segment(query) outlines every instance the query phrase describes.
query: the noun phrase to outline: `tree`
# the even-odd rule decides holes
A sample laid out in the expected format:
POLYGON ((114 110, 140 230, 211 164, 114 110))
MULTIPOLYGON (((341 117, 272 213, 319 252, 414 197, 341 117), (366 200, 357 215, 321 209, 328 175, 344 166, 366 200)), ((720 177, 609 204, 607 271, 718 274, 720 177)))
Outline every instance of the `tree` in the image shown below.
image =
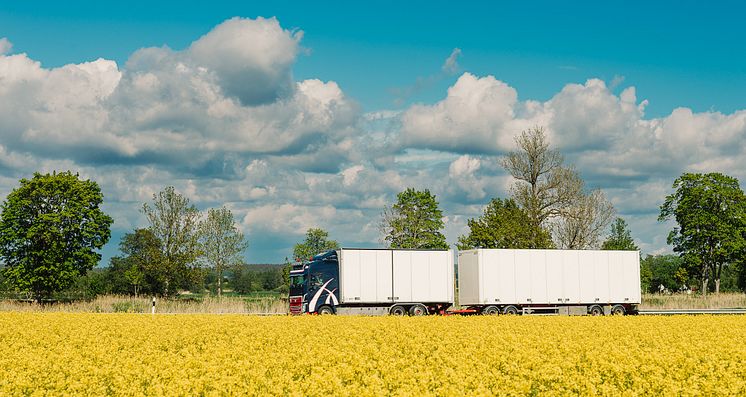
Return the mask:
POLYGON ((708 283, 712 276, 715 281, 715 293, 719 293, 721 273, 724 265, 738 261, 746 246, 746 240, 744 236, 746 228, 746 197, 740 187, 737 179, 718 173, 701 174, 697 173, 686 173, 675 180, 673 187, 676 192, 667 196, 662 206, 659 221, 674 219, 678 225, 669 233, 668 241, 689 267, 698 268, 703 294, 707 293, 708 283))
POLYGON ((120 241, 119 248, 123 255, 111 257, 108 273, 113 292, 120 293, 133 293, 136 297, 139 293, 148 292, 158 294, 164 294, 166 280, 169 276, 162 264, 161 242, 150 229, 140 228, 124 235, 120 241))
POLYGON ((173 294, 178 286, 190 285, 196 279, 202 276, 197 260, 200 255, 199 234, 199 213, 195 206, 189 204, 189 200, 175 191, 174 187, 170 186, 157 194, 153 194, 153 205, 144 204, 142 210, 150 224, 149 229, 160 243, 160 250, 161 260, 156 264, 164 283, 164 295, 173 294))
POLYGON ((639 251, 638 247, 631 236, 631 232, 628 227, 627 223, 623 218, 618 217, 611 226, 611 230, 609 235, 602 245, 601 250, 624 250, 639 251))
MULTIPOLYGON (((564 166, 564 159, 559 152, 550 148, 549 142, 542 127, 534 127, 522 132, 515 140, 519 151, 510 152, 500 163, 517 181, 511 189, 512 195, 519 206, 525 210, 535 233, 539 233, 546 224, 547 220, 561 215, 563 209, 571 206, 582 192, 582 180, 574 169, 564 166)), ((541 236, 536 234, 532 246, 537 246, 541 236)))
POLYGON ((672 291, 677 291, 680 289, 689 287, 689 282, 688 273, 684 267, 683 261, 677 255, 657 255, 655 256, 649 255, 641 261, 641 277, 642 289, 646 292, 659 292, 662 285, 665 290, 672 291))
POLYGON ((292 269, 292 264, 286 256, 284 263, 282 267, 282 285, 281 292, 286 294, 289 290, 290 282, 290 272, 292 269))
POLYGON ((142 270, 137 266, 132 266, 124 272, 124 277, 128 283, 132 285, 134 289, 134 295, 136 299, 140 291, 140 287, 141 287, 144 281, 145 276, 142 270))
POLYGON ((444 236, 441 231, 445 225, 442 219, 442 212, 439 208, 435 196, 431 194, 429 190, 419 191, 409 188, 397 195, 397 202, 391 207, 384 210, 382 217, 382 230, 384 238, 390 248, 401 249, 448 249, 448 245, 444 236))
POLYGON ((602 231, 612 219, 614 209, 600 190, 587 191, 584 181, 573 167, 565 166, 563 157, 558 151, 551 149, 543 127, 534 127, 521 133, 516 139, 518 150, 510 153, 502 160, 502 166, 517 180, 511 189, 512 196, 521 208, 525 210, 536 234, 532 246, 538 248, 541 242, 540 231, 547 227, 552 230, 556 246, 568 249, 582 249, 595 247, 602 231))
POLYGON ((0 224, 0 256, 5 265, 2 270, 5 278, 18 290, 31 293, 38 301, 73 284, 77 277, 84 275, 97 264, 101 256, 96 250, 101 249, 110 238, 110 227, 114 220, 100 209, 104 197, 95 181, 79 179, 78 175, 68 172, 45 174, 35 173, 33 179, 20 179, 20 186, 12 191, 3 203, 0 224))
POLYGON ((564 249, 584 249, 597 248, 601 234, 611 220, 614 214, 614 209, 601 190, 594 190, 586 194, 582 192, 571 205, 561 210, 562 215, 551 225, 555 241, 558 247, 564 249))
POLYGON ((320 253, 340 248, 337 241, 328 239, 329 235, 327 231, 319 228, 312 228, 307 230, 305 240, 295 245, 293 251, 293 257, 297 260, 304 261, 320 253))
POLYGON ((224 270, 229 267, 234 267, 242 263, 242 253, 248 246, 243 234, 237 228, 232 214, 229 209, 224 207, 217 209, 210 209, 206 219, 200 223, 201 236, 200 240, 204 257, 209 266, 215 270, 217 278, 217 287, 218 297, 222 297, 222 283, 224 270))
POLYGON ((247 269, 247 266, 242 264, 238 266, 234 267, 230 281, 232 289, 236 292, 240 294, 248 294, 257 289, 255 288, 256 280, 256 273, 247 269))
POLYGON ((533 225, 525 211, 518 207, 514 200, 493 198, 484 210, 483 215, 479 218, 468 220, 469 234, 459 237, 457 247, 461 250, 475 248, 553 248, 551 237, 547 230, 533 230, 533 225))

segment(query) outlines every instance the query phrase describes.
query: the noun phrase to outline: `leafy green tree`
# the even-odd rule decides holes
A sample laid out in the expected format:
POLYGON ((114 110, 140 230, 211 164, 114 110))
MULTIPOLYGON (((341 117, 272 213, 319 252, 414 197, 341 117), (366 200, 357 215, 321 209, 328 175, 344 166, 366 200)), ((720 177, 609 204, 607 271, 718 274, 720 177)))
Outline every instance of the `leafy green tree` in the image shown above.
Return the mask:
POLYGON ((199 213, 195 206, 190 204, 188 199, 175 191, 174 187, 170 186, 157 194, 153 194, 153 204, 144 203, 142 210, 150 224, 149 229, 160 243, 160 261, 153 264, 158 266, 158 272, 163 282, 164 287, 163 292, 165 296, 174 294, 178 286, 189 286, 204 276, 197 260, 201 254, 199 240, 199 213))
POLYGON ((420 191, 409 188, 397 195, 397 202, 391 207, 384 210, 381 223, 383 238, 390 248, 399 249, 449 249, 445 236, 440 232, 444 227, 443 216, 435 196, 428 190, 420 191))
POLYGON ((104 197, 95 181, 79 179, 78 175, 69 172, 46 174, 35 173, 33 179, 20 179, 20 186, 12 191, 3 203, 0 224, 0 257, 5 264, 3 274, 12 285, 20 291, 32 293, 37 301, 72 285, 79 276, 84 275, 97 264, 101 256, 96 250, 101 249, 110 238, 110 227, 114 220, 100 209, 104 197))
POLYGON ((483 214, 480 218, 470 219, 467 222, 470 231, 468 235, 460 236, 457 245, 460 250, 475 248, 512 248, 516 249, 527 248, 554 248, 549 232, 543 229, 539 230, 533 230, 534 226, 525 211, 518 207, 514 200, 493 198, 484 210, 483 214))
POLYGON ((683 288, 689 288, 689 277, 682 259, 676 255, 649 255, 641 261, 641 275, 643 290, 647 292, 658 292, 661 286, 669 291, 677 291, 683 288))
POLYGON ((281 287, 283 282, 282 277, 282 273, 281 269, 270 269, 261 273, 262 288, 266 291, 272 291, 277 289, 281 287))
POLYGON ((329 235, 327 231, 319 228, 312 228, 307 230, 304 241, 296 244, 293 250, 293 257, 297 260, 304 261, 320 253, 339 248, 339 243, 334 240, 329 240, 329 235))
POLYGON ((135 266, 131 266, 124 274, 124 278, 126 279, 128 283, 132 285, 134 289, 134 294, 136 298, 137 298, 145 278, 143 271, 139 267, 135 266))
POLYGON ((610 234, 602 245, 601 250, 624 250, 639 251, 638 247, 631 236, 631 233, 626 222, 623 218, 618 217, 611 226, 610 234))
POLYGON ((736 273, 736 282, 738 287, 741 291, 746 292, 746 263, 743 258, 735 265, 736 273))
POLYGON ((674 219, 678 225, 669 234, 668 243, 674 245, 674 251, 678 253, 690 268, 698 268, 703 294, 707 292, 710 277, 715 279, 715 293, 719 293, 721 273, 724 265, 735 262, 744 251, 746 244, 744 233, 746 226, 746 197, 740 187, 737 179, 718 173, 699 174, 695 173, 686 173, 675 180, 673 187, 676 191, 667 197, 661 208, 659 221, 674 219))
POLYGON ((232 214, 229 209, 224 207, 217 209, 210 209, 205 220, 200 223, 200 229, 202 252, 207 263, 216 272, 217 282, 217 293, 220 298, 222 295, 222 283, 224 276, 223 274, 225 269, 241 264, 243 260, 242 253, 248 246, 243 234, 237 228, 232 214))
POLYGON ((108 269, 108 279, 114 293, 138 294, 147 292, 157 294, 164 294, 166 276, 161 265, 163 259, 161 255, 161 242, 149 229, 141 228, 124 235, 120 241, 119 248, 122 254, 111 258, 108 269))
POLYGON ((86 274, 76 278, 75 282, 69 287, 53 295, 54 299, 57 301, 71 301, 77 299, 92 299, 99 295, 109 293, 109 285, 106 280, 104 269, 94 268, 86 272, 86 274))
POLYGON ((248 294, 258 289, 256 286, 257 282, 256 274, 246 269, 246 265, 235 266, 234 268, 229 282, 234 292, 241 294, 248 294))
POLYGON ((290 272, 292 269, 292 264, 286 256, 284 263, 282 267, 282 287, 280 292, 285 293, 289 292, 290 280, 290 272))

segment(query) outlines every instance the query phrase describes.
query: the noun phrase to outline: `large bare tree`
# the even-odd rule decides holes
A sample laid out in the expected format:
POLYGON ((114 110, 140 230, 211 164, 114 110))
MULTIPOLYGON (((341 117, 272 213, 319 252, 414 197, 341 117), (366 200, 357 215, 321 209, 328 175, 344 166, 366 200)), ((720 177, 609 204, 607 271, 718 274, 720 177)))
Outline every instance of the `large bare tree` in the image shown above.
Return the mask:
MULTIPOLYGON (((526 212, 534 230, 551 229, 557 246, 561 248, 590 248, 597 245, 600 233, 609 223, 613 214, 613 208, 601 191, 586 191, 584 182, 574 167, 565 165, 563 156, 556 149, 552 149, 543 127, 537 126, 521 132, 516 138, 517 150, 508 154, 500 163, 516 180, 511 189, 512 197, 526 212)), ((538 234, 533 245, 538 248, 538 234)))
POLYGON ((608 201, 600 190, 594 190, 586 194, 582 194, 570 207, 563 210, 562 215, 556 219, 551 228, 555 243, 559 249, 581 249, 598 248, 600 244, 600 237, 615 214, 612 204, 608 201))
MULTIPOLYGON (((564 166, 563 156, 556 150, 550 148, 550 144, 543 127, 535 127, 521 132, 515 139, 517 150, 509 153, 501 162, 502 166, 517 180, 511 188, 511 192, 514 199, 526 212, 534 230, 540 230, 546 228, 548 220, 560 216, 563 210, 573 204, 582 191, 582 181, 574 169, 564 166)), ((534 240, 538 241, 539 236, 535 236, 534 240)))

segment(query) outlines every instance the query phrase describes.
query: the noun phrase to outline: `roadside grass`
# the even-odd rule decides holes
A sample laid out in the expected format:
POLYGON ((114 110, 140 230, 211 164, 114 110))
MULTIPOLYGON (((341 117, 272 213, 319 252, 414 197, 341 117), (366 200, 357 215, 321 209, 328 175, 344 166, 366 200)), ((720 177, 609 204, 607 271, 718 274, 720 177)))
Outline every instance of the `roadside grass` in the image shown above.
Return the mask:
MULTIPOLYGON (((276 292, 258 292, 247 295, 229 293, 221 298, 207 294, 183 294, 173 298, 156 300, 156 313, 253 314, 288 314, 288 305, 285 296, 276 292)), ((0 312, 51 312, 150 313, 152 305, 151 297, 138 297, 115 295, 102 295, 90 300, 75 300, 67 302, 37 304, 29 301, 8 299, 0 300, 0 312)), ((643 294, 640 309, 707 309, 730 308, 746 308, 746 293, 721 293, 717 295, 711 293, 704 297, 698 294, 643 294)))
POLYGON ((746 294, 742 293, 723 293, 717 294, 711 293, 704 296, 697 294, 677 294, 643 294, 640 309, 705 309, 746 308, 746 294))
MULTIPOLYGON (((183 295, 169 299, 156 299, 156 313, 246 314, 286 314, 288 309, 287 301, 276 294, 254 294, 246 296, 225 296, 221 298, 214 296, 183 295)), ((0 311, 33 312, 87 312, 110 313, 122 312, 131 313, 150 313, 152 306, 152 297, 140 297, 113 295, 102 295, 90 300, 82 300, 59 303, 48 303, 38 304, 34 302, 8 299, 0 301, 0 311)))

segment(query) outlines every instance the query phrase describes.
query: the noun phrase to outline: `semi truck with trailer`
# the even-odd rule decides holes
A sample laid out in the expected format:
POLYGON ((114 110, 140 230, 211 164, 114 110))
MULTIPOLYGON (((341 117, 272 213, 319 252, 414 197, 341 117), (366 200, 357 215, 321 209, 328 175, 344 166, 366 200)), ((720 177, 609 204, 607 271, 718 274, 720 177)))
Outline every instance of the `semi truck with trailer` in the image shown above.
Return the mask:
POLYGON ((458 270, 454 266, 454 251, 370 249, 341 249, 317 255, 308 262, 294 265, 290 273, 289 305, 291 314, 312 313, 321 314, 408 315, 442 314, 534 314, 539 313, 577 315, 635 314, 640 301, 639 251, 548 250, 530 249, 477 249, 458 252, 458 270), (465 309, 446 312, 454 303, 455 280, 457 280, 459 305, 465 309))
POLYGON ((343 249, 318 254, 308 262, 294 266, 290 273, 290 284, 289 305, 291 314, 309 313, 328 314, 368 314, 420 315, 442 313, 454 303, 454 251, 373 249, 343 249))

